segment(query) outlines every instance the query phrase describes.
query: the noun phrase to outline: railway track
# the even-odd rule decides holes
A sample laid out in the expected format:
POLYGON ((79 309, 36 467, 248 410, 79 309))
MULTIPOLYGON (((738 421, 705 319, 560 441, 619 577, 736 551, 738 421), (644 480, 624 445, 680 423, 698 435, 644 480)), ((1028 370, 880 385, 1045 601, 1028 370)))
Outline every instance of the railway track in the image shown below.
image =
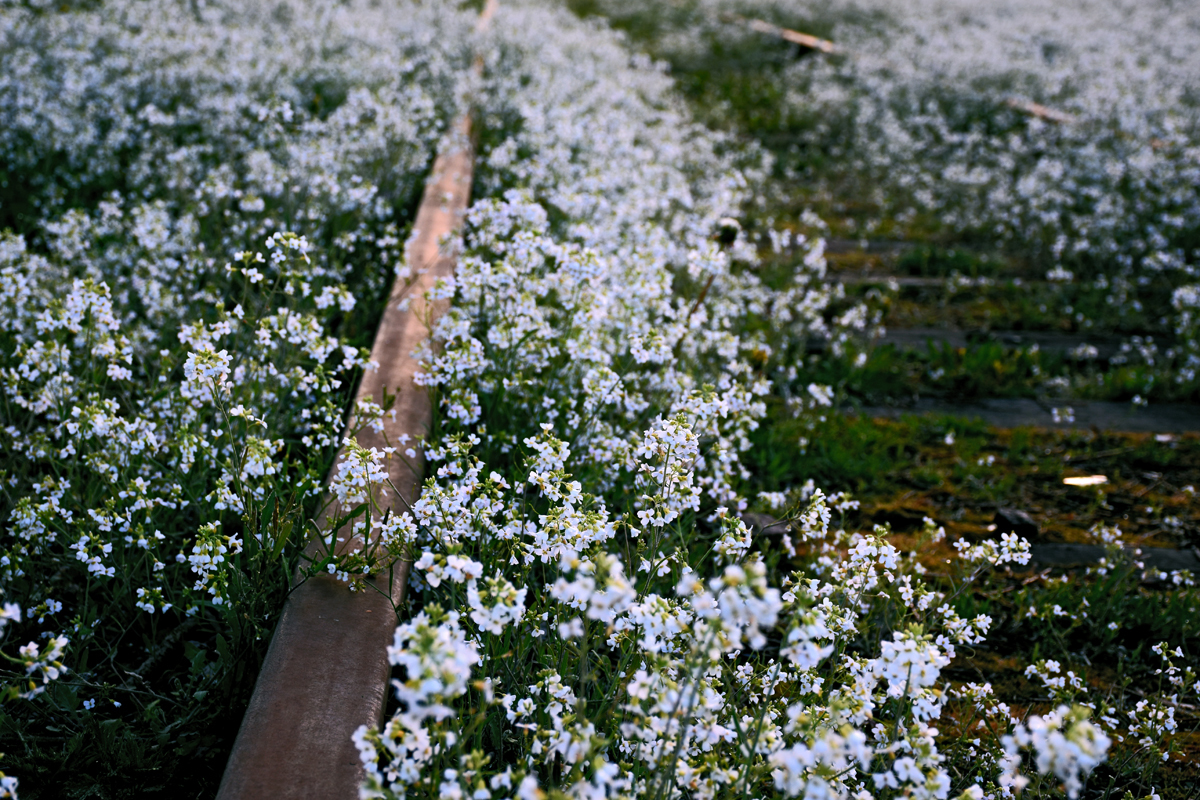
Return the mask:
MULTIPOLYGON (((362 725, 382 724, 390 671, 387 653, 396 624, 395 607, 403 600, 410 564, 402 561, 368 579, 372 591, 352 592, 335 576, 322 574, 297 581, 282 612, 218 791, 219 800, 269 797, 357 798, 364 773, 352 735, 362 725)), ((445 238, 460 228, 469 204, 474 162, 471 141, 472 118, 468 110, 455 123, 447 145, 437 157, 414 223, 415 234, 406 247, 406 262, 414 268, 415 279, 395 282, 374 340, 371 357, 380 368, 363 376, 355 400, 381 400, 386 390, 397 395, 393 415, 384 417, 381 431, 366 429, 356 436, 362 448, 381 448, 429 430, 433 413, 427 392, 413 382, 420 363, 414 354, 450 301, 426 299, 438 280, 453 276, 456 257, 442 248, 445 238)), ((414 459, 388 458, 389 481, 400 495, 380 489, 375 500, 381 511, 401 512, 418 498, 424 474, 424 457, 418 448, 414 459)), ((497 0, 488 0, 476 26, 482 33, 497 10, 497 0)), ((335 546, 340 555, 364 547, 362 539, 348 537, 335 546)), ((319 559, 324 544, 315 537, 306 548, 306 556, 319 559)), ((474 70, 482 72, 482 59, 476 59, 474 70)))

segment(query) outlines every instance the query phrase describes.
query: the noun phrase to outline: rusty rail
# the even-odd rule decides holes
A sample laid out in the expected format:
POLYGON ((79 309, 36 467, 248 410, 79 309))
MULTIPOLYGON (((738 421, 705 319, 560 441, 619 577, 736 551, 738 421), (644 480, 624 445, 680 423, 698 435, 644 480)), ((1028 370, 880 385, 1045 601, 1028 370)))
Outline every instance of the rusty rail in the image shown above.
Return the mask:
POLYGON ((802 32, 778 26, 760 19, 748 18, 734 14, 721 14, 723 21, 744 25, 757 32, 777 37, 809 49, 828 54, 841 52, 833 42, 802 32))
POLYGON ((1005 104, 1009 107, 1031 116, 1058 124, 1069 124, 1075 122, 1075 117, 1065 112, 1034 102, 1017 98, 1009 98, 1005 104))
MULTIPOLYGON (((400 561, 388 573, 372 576, 373 591, 351 592, 331 575, 316 575, 295 586, 284 607, 217 793, 220 800, 251 798, 357 798, 364 772, 351 734, 362 724, 382 724, 390 671, 387 652, 396 625, 394 606, 403 599, 410 564, 400 561)), ((400 440, 402 434, 419 435, 429 428, 432 411, 428 394, 412 381, 419 364, 413 353, 427 337, 430 326, 448 307, 449 300, 427 301, 426 293, 439 279, 453 276, 455 257, 440 249, 442 238, 460 227, 467 209, 473 172, 470 114, 465 112, 455 123, 447 147, 437 156, 414 224, 415 234, 406 247, 406 260, 417 275, 411 283, 395 282, 372 347, 372 359, 381 366, 363 377, 356 398, 381 400, 384 387, 398 393, 394 416, 385 418, 383 431, 364 430, 357 436, 361 446, 380 448, 400 440)), ((380 507, 400 511, 418 497, 424 472, 423 453, 413 459, 388 458, 388 474, 403 499, 380 495, 380 507)), ((496 11, 497 0, 488 0, 475 29, 482 32, 496 11)), ((323 545, 314 538, 305 552, 315 556, 323 545)), ((361 547, 361 541, 352 540, 338 545, 344 551, 361 547)), ((482 71, 482 59, 476 59, 474 70, 482 71)))
POLYGON ((744 21, 751 29, 764 34, 776 36, 787 41, 800 45, 806 48, 829 54, 836 53, 837 49, 833 42, 802 32, 777 26, 760 19, 752 19, 744 21))

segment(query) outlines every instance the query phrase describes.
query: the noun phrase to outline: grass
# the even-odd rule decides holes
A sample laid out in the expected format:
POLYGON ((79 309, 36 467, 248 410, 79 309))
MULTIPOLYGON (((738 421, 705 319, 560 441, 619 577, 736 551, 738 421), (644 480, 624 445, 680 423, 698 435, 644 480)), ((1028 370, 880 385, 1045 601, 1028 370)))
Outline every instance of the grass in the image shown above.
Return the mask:
POLYGON ((911 530, 920 529, 923 516, 931 516, 953 536, 984 537, 998 507, 1017 507, 1043 520, 1045 541, 1087 542, 1095 524, 1118 524, 1130 540, 1153 546, 1200 547, 1200 500, 1185 487, 1200 485, 1200 437, 1193 434, 1157 441, 1153 435, 1052 431, 1033 428, 994 430, 978 421, 947 415, 909 416, 894 420, 832 414, 815 437, 807 421, 776 413, 754 435, 754 448, 746 455, 761 491, 777 491, 812 480, 816 485, 851 491, 863 505, 860 513, 847 519, 847 525, 861 526, 895 520, 892 511, 913 521, 911 530), (1099 487, 1078 488, 1062 485, 1062 477, 1081 473, 1107 475, 1109 482, 1099 487))

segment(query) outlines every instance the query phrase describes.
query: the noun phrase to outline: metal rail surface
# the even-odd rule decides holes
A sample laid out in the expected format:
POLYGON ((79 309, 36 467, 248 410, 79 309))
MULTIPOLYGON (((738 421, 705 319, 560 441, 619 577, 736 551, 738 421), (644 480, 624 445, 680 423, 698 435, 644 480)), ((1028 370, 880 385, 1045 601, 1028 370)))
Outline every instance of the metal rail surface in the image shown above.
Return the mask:
MULTIPOLYGON (((364 772, 351 734, 362 724, 382 724, 390 671, 387 653, 396 623, 393 604, 402 601, 410 564, 400 561, 387 573, 370 578, 376 591, 351 592, 331 575, 317 575, 296 585, 285 604, 218 791, 220 800, 251 798, 357 798, 364 772)), ((358 435, 359 445, 369 448, 397 442, 402 434, 417 435, 429 429, 432 411, 427 392, 412 382, 419 365, 414 353, 427 336, 431 325, 448 308, 449 300, 427 302, 425 295, 439 279, 453 276, 455 257, 440 250, 442 238, 460 228, 468 205, 473 171, 470 114, 458 118, 448 145, 437 157, 414 223, 415 235, 406 248, 406 259, 416 275, 415 281, 394 284, 374 341, 371 357, 380 368, 363 376, 356 398, 381 400, 384 387, 397 394, 394 417, 386 417, 380 434, 367 429, 358 435)), ((425 468, 420 451, 415 459, 388 458, 388 474, 402 498, 379 496, 380 506, 396 513, 417 499, 425 468)), ((475 29, 483 31, 496 11, 496 0, 489 0, 475 29)), ((337 546, 350 552, 363 544, 352 539, 337 546)), ((314 539, 306 551, 313 556, 323 545, 314 539)), ((475 70, 482 70, 482 59, 476 59, 475 70)))

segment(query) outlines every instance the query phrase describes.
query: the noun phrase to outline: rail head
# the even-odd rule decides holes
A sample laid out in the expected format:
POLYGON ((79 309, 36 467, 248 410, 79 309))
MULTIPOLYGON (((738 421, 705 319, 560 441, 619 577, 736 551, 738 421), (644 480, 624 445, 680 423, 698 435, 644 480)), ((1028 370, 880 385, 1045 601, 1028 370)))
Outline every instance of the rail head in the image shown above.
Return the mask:
MULTIPOLYGON (((395 608, 402 600, 411 564, 401 561, 367 579, 363 590, 354 592, 332 575, 320 574, 299 582, 290 594, 277 625, 218 791, 219 800, 258 798, 357 798, 365 775, 352 734, 361 726, 382 724, 391 667, 386 653, 396 626, 395 608)), ((406 247, 406 259, 416 277, 410 282, 394 284, 373 343, 371 358, 380 368, 363 376, 356 399, 381 400, 385 389, 395 394, 394 414, 384 416, 382 430, 365 429, 356 436, 360 447, 381 449, 427 432, 433 418, 429 394, 413 380, 420 366, 416 352, 427 339, 432 323, 448 309, 449 300, 430 300, 428 294, 438 281, 453 276, 456 258, 441 245, 461 227, 468 207, 473 173, 470 115, 459 117, 443 151, 437 156, 414 223, 415 234, 406 247)), ((381 510, 401 513, 418 498, 424 473, 423 455, 418 447, 411 458, 388 457, 387 475, 400 496, 378 494, 374 500, 381 510)), ((494 16, 499 3, 488 0, 475 29, 483 32, 494 16)), ((336 547, 343 553, 364 546, 349 536, 336 547)), ((327 545, 315 538, 306 551, 312 557, 327 545)))

